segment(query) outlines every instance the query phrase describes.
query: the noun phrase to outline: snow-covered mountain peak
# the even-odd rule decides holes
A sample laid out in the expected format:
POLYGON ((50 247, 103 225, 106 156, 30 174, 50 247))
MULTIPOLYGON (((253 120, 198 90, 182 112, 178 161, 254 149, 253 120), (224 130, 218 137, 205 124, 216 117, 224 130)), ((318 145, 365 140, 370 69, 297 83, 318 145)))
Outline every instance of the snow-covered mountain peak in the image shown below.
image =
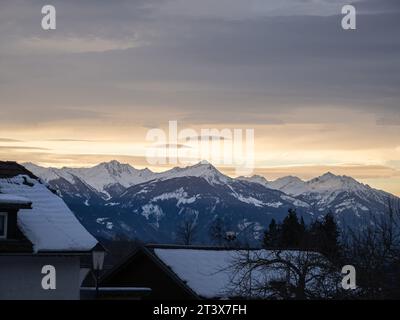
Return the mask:
POLYGON ((123 164, 115 160, 113 160, 109 162, 104 162, 92 168, 94 170, 92 171, 101 170, 106 170, 110 175, 117 176, 121 177, 124 174, 133 174, 138 172, 141 170, 136 169, 130 165, 128 164, 123 164))
MULTIPOLYGON (((110 220, 105 224, 106 232, 109 232, 108 226, 117 228, 121 219, 126 219, 114 232, 132 233, 130 228, 128 232, 124 226, 143 226, 142 220, 136 220, 137 216, 146 219, 151 227, 140 231, 146 236, 154 227, 170 231, 169 217, 179 220, 184 212, 191 215, 204 212, 213 216, 218 213, 229 212, 238 226, 243 218, 249 222, 265 226, 273 216, 278 219, 287 213, 288 208, 294 208, 313 219, 332 211, 340 221, 354 223, 368 217, 372 213, 381 213, 385 212, 390 194, 372 188, 346 176, 339 176, 329 173, 307 181, 291 176, 283 177, 269 183, 263 176, 257 176, 233 179, 224 175, 208 162, 202 162, 183 168, 177 167, 161 173, 154 173, 147 169, 138 170, 130 166, 113 161, 90 168, 65 168, 61 169, 40 167, 32 164, 25 165, 28 169, 47 182, 54 189, 59 191, 64 200, 81 210, 81 216, 90 220, 90 214, 83 213, 93 211, 92 207, 100 210, 97 218, 103 219, 105 215, 110 220), (119 215, 120 210, 124 211, 136 214, 119 215), (176 206, 171 206, 172 199, 176 199, 176 206), (164 216, 168 218, 162 222, 164 216)), ((213 220, 207 217, 203 221, 213 220)))
POLYGON ((236 179, 240 180, 255 183, 261 184, 262 185, 268 187, 269 182, 268 181, 266 178, 260 175, 254 175, 250 177, 247 177, 241 176, 236 179))
POLYGON ((43 182, 48 182, 52 180, 58 179, 61 177, 69 181, 72 181, 72 177, 66 172, 63 171, 63 169, 51 168, 46 168, 42 167, 30 162, 26 163, 21 164, 27 169, 40 178, 43 182))
POLYGON ((197 164, 195 164, 195 166, 198 165, 196 166, 203 165, 211 165, 212 167, 212 164, 206 160, 202 160, 197 164))
POLYGON ((287 177, 283 177, 271 182, 269 182, 268 187, 272 189, 279 190, 291 195, 296 195, 301 194, 304 190, 305 186, 305 182, 299 178, 294 176, 285 176, 287 177))
POLYGON ((141 173, 142 174, 154 174, 154 172, 147 168, 143 168, 145 169, 139 170, 141 173))
POLYGON ((87 168, 71 168, 65 167, 61 169, 51 168, 45 168, 32 164, 23 164, 26 168, 47 182, 61 178, 66 180, 71 183, 75 183, 75 179, 78 179, 87 185, 102 193, 106 193, 107 186, 118 184, 127 187, 154 179, 156 175, 148 169, 138 170, 128 164, 123 164, 115 160, 101 163, 93 167, 87 168))
POLYGON ((282 177, 268 184, 268 188, 279 190, 293 196, 298 196, 303 194, 316 193, 320 193, 329 194, 338 191, 364 191, 369 187, 348 176, 342 176, 336 175, 330 172, 328 172, 320 176, 312 179, 308 181, 304 181, 297 177, 293 176, 282 177))
POLYGON ((338 176, 329 171, 329 172, 326 173, 321 176, 321 178, 330 179, 338 177, 338 176))
POLYGON ((232 179, 224 175, 210 163, 206 161, 202 161, 192 166, 188 166, 184 168, 176 167, 163 173, 160 173, 159 176, 160 179, 168 179, 182 177, 200 177, 206 179, 209 183, 214 184, 221 184, 226 183, 232 179))
POLYGON ((116 160, 112 160, 108 162, 103 162, 99 164, 96 166, 94 167, 104 167, 112 169, 115 169, 127 167, 132 167, 128 164, 123 164, 120 162, 116 160))
POLYGON ((271 189, 279 190, 287 194, 294 196, 298 196, 302 194, 313 193, 332 193, 336 191, 365 191, 371 189, 369 186, 363 184, 348 176, 339 176, 327 171, 325 174, 305 182, 296 176, 287 176, 276 179, 278 180, 268 182, 263 176, 244 177, 240 177, 237 179, 261 184, 271 189))
POLYGON ((309 192, 333 192, 338 190, 343 191, 352 191, 363 190, 369 187, 359 182, 352 178, 347 176, 343 176, 335 175, 329 172, 319 177, 315 178, 311 180, 306 183, 308 193, 309 192))
POLYGON ((192 166, 187 167, 186 169, 190 168, 190 169, 194 170, 197 169, 203 172, 207 171, 211 171, 215 173, 220 173, 212 164, 205 160, 202 161, 192 166))
POLYGON ((287 176, 279 178, 273 182, 288 183, 304 183, 304 181, 299 178, 295 176, 290 176, 292 175, 288 176, 287 176))
POLYGON ((322 183, 328 183, 332 181, 344 181, 349 177, 336 175, 330 172, 328 172, 324 174, 309 181, 311 183, 317 182, 322 183))

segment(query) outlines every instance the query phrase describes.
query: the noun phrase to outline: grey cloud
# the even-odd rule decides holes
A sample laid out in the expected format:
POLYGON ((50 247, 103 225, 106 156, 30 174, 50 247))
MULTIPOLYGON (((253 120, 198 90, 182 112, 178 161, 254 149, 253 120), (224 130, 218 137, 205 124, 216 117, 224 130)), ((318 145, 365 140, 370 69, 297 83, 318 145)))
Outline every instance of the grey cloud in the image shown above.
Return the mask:
MULTIPOLYGON (((326 108, 347 107, 374 114, 378 119, 399 114, 400 86, 400 13, 358 15, 358 28, 354 33, 340 29, 341 16, 252 17, 232 20, 205 16, 193 17, 189 16, 175 17, 163 16, 158 7, 170 1, 118 1, 120 10, 115 10, 116 4, 109 1, 67 2, 56 2, 59 14, 58 29, 52 38, 81 34, 83 38, 96 36, 123 41, 133 35, 143 44, 130 49, 93 53, 65 53, 33 55, 21 54, 0 58, 1 106, 14 105, 12 113, 18 115, 14 121, 42 122, 61 119, 96 118, 105 119, 111 113, 122 116, 140 111, 144 108, 155 111, 172 106, 180 110, 182 121, 219 121, 234 122, 247 121, 262 124, 284 124, 281 116, 295 109, 310 107, 326 108), (28 109, 38 106, 45 106, 26 117, 28 109), (71 105, 81 109, 83 113, 67 110, 71 105)), ((8 29, 16 37, 30 37, 35 33, 28 30, 37 28, 37 17, 23 5, 22 15, 26 20, 17 19, 20 24, 15 31, 8 29)), ((0 10, 0 21, 7 21, 5 14, 10 10, 0 10)), ((364 0, 364 8, 379 3, 371 0, 364 0)), ((0 30, 0 40, 8 37, 0 30)), ((389 5, 393 2, 383 1, 389 5)))
POLYGON ((0 142, 23 142, 20 140, 5 138, 0 138, 0 142))
MULTIPOLYGON (((106 119, 109 117, 109 113, 93 110, 59 107, 55 106, 52 104, 48 106, 44 101, 48 98, 50 102, 53 96, 55 102, 57 98, 54 93, 50 93, 45 96, 37 97, 35 95, 35 103, 32 102, 28 107, 23 102, 18 99, 25 99, 21 97, 16 98, 13 103, 15 107, 11 108, 0 108, 0 123, 3 127, 21 124, 36 125, 61 121, 96 120, 106 119)), ((6 95, 5 98, 0 101, 0 106, 6 102, 6 95)))
POLYGON ((400 115, 396 116, 398 117, 386 118, 381 118, 376 121, 377 123, 377 125, 384 126, 400 126, 400 115))
POLYGON ((268 16, 298 16, 296 15, 323 16, 340 13, 341 7, 349 2, 345 0, 278 0, 280 1, 272 0, 216 0, 176 0, 164 2, 159 11, 170 16, 201 17, 210 17, 222 19, 238 20, 251 19, 268 16))
POLYGON ((400 11, 400 2, 397 0, 364 0, 360 2, 355 2, 354 5, 360 14, 361 13, 373 14, 378 13, 399 13, 400 11))

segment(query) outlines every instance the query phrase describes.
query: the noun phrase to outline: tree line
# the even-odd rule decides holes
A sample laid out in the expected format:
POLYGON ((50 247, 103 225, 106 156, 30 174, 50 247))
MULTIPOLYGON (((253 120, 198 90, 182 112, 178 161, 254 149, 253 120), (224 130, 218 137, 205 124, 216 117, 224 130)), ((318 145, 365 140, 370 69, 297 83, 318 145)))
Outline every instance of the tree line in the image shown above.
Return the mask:
POLYGON ((264 234, 263 243, 263 247, 267 249, 287 249, 312 250, 323 254, 333 260, 337 260, 340 256, 342 251, 339 239, 340 232, 335 220, 334 215, 330 212, 324 216, 323 220, 317 220, 313 222, 308 226, 305 223, 303 217, 299 219, 294 209, 290 209, 287 215, 281 223, 277 223, 273 218, 264 234))
MULTIPOLYGON (((286 275, 286 280, 267 282, 252 281, 248 279, 240 278, 236 285, 236 289, 240 289, 242 294, 250 292, 269 294, 266 298, 305 299, 318 299, 322 298, 343 299, 400 299, 400 202, 389 199, 386 212, 372 214, 364 220, 369 222, 355 226, 339 226, 332 212, 328 212, 325 216, 310 223, 306 224, 303 218, 297 214, 295 209, 290 209, 284 219, 279 222, 272 219, 265 231, 260 246, 273 254, 268 258, 246 253, 234 262, 234 273, 248 276, 255 273, 242 271, 245 270, 258 270, 278 272, 286 275), (340 281, 343 277, 341 270, 344 265, 355 266, 357 290, 344 290, 340 285, 340 281)), ((222 246, 242 252, 243 248, 250 247, 238 239, 237 234, 229 229, 221 218, 216 218, 209 228, 209 236, 215 245, 222 246)), ((178 228, 176 233, 179 244, 191 245, 196 238, 198 230, 195 219, 186 219, 178 228)))
MULTIPOLYGON (((258 283, 259 287, 251 289, 258 291, 267 292, 273 297, 300 299, 319 299, 323 298, 338 299, 400 299, 400 202, 389 199, 386 212, 373 214, 366 219, 369 223, 354 227, 346 226, 339 227, 332 212, 326 214, 323 218, 306 225, 302 217, 298 217, 295 210, 291 209, 281 223, 272 220, 264 234, 262 246, 272 252, 270 258, 260 257, 250 258, 249 254, 245 259, 238 259, 240 268, 254 268, 285 272, 288 280, 269 283, 258 283), (339 283, 343 276, 339 273, 344 265, 354 266, 356 273, 356 290, 344 290, 339 283), (329 283, 329 288, 323 285, 329 283), (313 252, 321 254, 314 255, 313 252)), ((239 288, 248 282, 239 279, 238 284, 239 288)))

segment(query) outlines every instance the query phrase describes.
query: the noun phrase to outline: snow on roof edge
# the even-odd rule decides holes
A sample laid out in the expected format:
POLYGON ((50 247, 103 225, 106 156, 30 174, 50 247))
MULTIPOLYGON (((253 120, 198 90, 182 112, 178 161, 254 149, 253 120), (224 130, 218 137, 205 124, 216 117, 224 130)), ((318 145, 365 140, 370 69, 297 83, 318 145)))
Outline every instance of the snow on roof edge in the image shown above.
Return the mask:
POLYGON ((0 193, 0 204, 14 204, 29 205, 33 202, 25 197, 8 194, 7 194, 0 193))
POLYGON ((18 197, 28 199, 32 202, 32 209, 21 209, 18 214, 18 225, 20 229, 28 239, 32 242, 35 253, 44 252, 90 252, 98 242, 83 226, 60 197, 51 192, 48 188, 37 180, 24 175, 19 175, 12 178, 4 178, 0 179, 0 188, 1 192, 9 197, 18 197), (29 184, 24 183, 28 180, 29 184))

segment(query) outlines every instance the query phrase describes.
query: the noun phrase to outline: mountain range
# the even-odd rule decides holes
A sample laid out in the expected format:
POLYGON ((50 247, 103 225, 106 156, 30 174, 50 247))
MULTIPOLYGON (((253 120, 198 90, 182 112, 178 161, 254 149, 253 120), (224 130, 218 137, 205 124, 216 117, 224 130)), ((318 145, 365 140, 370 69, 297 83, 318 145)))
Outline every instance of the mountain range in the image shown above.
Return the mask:
POLYGON ((263 232, 273 218, 280 221, 285 217, 289 209, 294 209, 307 223, 320 218, 329 212, 333 213, 340 226, 358 226, 373 221, 373 217, 387 211, 389 200, 396 197, 361 183, 350 177, 328 173, 308 181, 291 176, 269 181, 261 176, 232 178, 223 174, 208 162, 203 161, 195 165, 182 168, 177 167, 160 173, 155 173, 148 169, 137 169, 128 164, 112 161, 99 164, 91 168, 44 168, 31 163, 23 164, 26 168, 39 177, 60 195, 75 214, 92 234, 98 237, 110 239, 139 239, 146 242, 160 242, 169 243, 178 241, 179 226, 185 221, 192 221, 196 226, 195 242, 207 244, 211 243, 210 230, 217 220, 222 222, 226 231, 234 232, 240 241, 254 244, 262 238, 263 232))

